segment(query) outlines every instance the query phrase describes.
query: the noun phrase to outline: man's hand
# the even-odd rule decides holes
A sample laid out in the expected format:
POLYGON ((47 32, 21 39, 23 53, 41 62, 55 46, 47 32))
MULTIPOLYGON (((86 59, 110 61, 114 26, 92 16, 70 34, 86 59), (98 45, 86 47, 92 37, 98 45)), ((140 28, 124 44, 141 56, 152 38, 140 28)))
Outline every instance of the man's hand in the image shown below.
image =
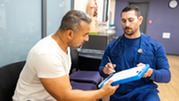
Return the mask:
POLYGON ((114 64, 112 65, 111 63, 107 63, 104 68, 103 70, 104 74, 108 74, 109 75, 115 72, 116 72, 114 68, 117 66, 114 64))
POLYGON ((109 81, 105 84, 104 83, 103 87, 100 89, 104 91, 105 95, 106 96, 110 96, 115 93, 116 89, 120 86, 119 85, 113 86, 111 86, 111 83, 114 81, 111 80, 109 81))
MULTIPOLYGON (((153 73, 153 69, 151 68, 149 68, 145 74, 144 73, 143 78, 150 77, 151 77, 153 73)), ((136 65, 138 66, 137 67, 144 65, 146 64, 140 63, 136 65)))

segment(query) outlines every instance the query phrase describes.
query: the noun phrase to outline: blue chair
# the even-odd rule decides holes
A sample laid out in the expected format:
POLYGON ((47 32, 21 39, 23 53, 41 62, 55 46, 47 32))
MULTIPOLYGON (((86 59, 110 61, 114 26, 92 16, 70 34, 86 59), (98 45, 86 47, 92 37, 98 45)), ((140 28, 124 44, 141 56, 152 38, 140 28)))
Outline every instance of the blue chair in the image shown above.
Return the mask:
POLYGON ((97 85, 101 82, 102 78, 99 73, 98 71, 93 71, 79 70, 78 68, 79 64, 78 66, 79 59, 78 61, 78 55, 77 50, 73 49, 71 49, 72 64, 72 68, 71 66, 72 70, 74 68, 76 68, 76 71, 70 74, 70 78, 72 86, 72 88, 78 88, 83 90, 86 89, 91 90, 98 89, 97 85), (96 87, 93 87, 94 86, 96 87))

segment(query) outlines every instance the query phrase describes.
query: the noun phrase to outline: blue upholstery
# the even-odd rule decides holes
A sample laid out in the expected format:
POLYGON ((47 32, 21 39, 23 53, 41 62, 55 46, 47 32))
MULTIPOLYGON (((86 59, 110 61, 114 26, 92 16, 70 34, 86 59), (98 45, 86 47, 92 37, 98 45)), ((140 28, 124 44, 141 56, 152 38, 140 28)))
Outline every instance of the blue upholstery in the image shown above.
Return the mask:
POLYGON ((96 90, 97 88, 97 86, 93 84, 89 83, 83 83, 75 82, 71 82, 72 89, 76 89, 85 90, 96 90))
POLYGON ((82 82, 90 83, 97 84, 101 81, 102 77, 100 75, 98 71, 77 71, 75 72, 70 75, 70 79, 71 81, 82 82))
POLYGON ((72 88, 78 88, 82 90, 86 89, 91 90, 97 89, 97 85, 99 84, 102 79, 102 78, 99 73, 98 71, 91 71, 79 70, 78 65, 79 67, 79 63, 78 54, 77 50, 73 49, 71 49, 72 65, 72 69, 75 68, 76 68, 76 71, 70 74, 70 79, 72 83, 73 81, 72 86, 72 88), (95 86, 95 88, 93 87, 90 86, 95 86))

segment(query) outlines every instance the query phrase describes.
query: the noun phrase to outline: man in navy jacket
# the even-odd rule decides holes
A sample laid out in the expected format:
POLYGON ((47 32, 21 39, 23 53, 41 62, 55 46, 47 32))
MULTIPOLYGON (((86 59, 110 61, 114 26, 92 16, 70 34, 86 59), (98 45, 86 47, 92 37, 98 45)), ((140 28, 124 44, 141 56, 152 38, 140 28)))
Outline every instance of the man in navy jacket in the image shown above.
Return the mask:
POLYGON ((124 32, 124 34, 117 39, 113 41, 107 46, 100 65, 99 70, 101 76, 106 77, 115 72, 121 71, 127 69, 145 64, 149 64, 151 66, 148 70, 140 80, 135 81, 122 84, 120 86, 116 91, 110 98, 110 101, 160 101, 159 97, 158 96, 157 84, 154 83, 154 81, 160 83, 166 83, 170 81, 171 77, 171 75, 169 69, 169 65, 164 48, 161 44, 154 40, 150 37, 140 32, 140 26, 142 22, 143 18, 140 14, 139 8, 136 6, 127 6, 122 10, 121 17, 121 22, 124 32), (108 58, 110 58, 112 63, 112 65, 109 61, 108 58))

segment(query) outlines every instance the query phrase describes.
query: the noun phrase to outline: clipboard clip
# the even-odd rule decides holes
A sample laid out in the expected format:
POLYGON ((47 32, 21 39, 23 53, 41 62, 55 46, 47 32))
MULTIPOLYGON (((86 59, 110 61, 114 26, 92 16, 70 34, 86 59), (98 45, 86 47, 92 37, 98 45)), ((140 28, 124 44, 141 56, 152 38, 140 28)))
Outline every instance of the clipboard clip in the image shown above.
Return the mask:
POLYGON ((141 69, 136 71, 136 73, 140 73, 145 67, 145 64, 141 66, 141 69))

